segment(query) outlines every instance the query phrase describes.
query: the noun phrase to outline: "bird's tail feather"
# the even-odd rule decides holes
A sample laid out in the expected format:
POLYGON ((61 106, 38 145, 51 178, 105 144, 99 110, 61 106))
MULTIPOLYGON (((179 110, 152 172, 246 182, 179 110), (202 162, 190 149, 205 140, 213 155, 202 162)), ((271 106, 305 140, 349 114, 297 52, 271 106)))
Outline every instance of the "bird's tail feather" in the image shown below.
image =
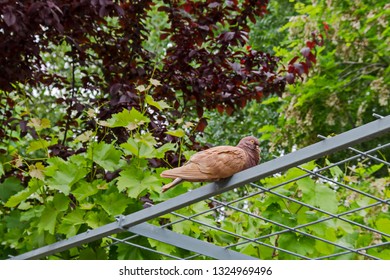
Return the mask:
POLYGON ((177 178, 175 179, 170 183, 167 184, 162 187, 162 192, 164 192, 173 187, 182 182, 184 180, 181 178, 177 178))

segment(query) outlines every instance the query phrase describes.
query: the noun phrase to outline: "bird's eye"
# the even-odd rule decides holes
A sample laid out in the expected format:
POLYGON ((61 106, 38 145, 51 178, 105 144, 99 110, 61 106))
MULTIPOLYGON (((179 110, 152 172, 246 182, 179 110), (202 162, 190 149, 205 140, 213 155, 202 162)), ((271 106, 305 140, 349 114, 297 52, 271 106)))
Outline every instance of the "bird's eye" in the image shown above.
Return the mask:
POLYGON ((253 139, 249 141, 252 143, 253 145, 255 142, 253 139))

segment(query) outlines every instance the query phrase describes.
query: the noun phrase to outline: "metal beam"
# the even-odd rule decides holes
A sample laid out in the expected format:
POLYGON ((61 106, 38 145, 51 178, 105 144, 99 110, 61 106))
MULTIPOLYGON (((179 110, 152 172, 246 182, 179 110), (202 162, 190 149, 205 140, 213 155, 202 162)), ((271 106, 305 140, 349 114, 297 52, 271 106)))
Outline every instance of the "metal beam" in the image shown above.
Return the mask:
POLYGON ((185 249, 189 251, 198 253, 202 255, 208 256, 215 259, 222 260, 257 260, 259 259, 228 249, 203 241, 196 239, 192 237, 181 234, 162 228, 147 223, 143 223, 127 229, 130 232, 150 238, 181 248, 185 249))
POLYGON ((230 178, 217 182, 208 184, 204 186, 150 207, 128 215, 123 218, 120 222, 111 223, 93 230, 82 233, 68 239, 57 242, 12 258, 10 259, 36 259, 69 249, 73 247, 99 239, 106 236, 120 232, 125 228, 129 228, 181 208, 235 188, 258 180, 298 165, 321 157, 379 136, 390 131, 390 115, 367 124, 309 146, 276 159, 264 163, 236 174, 230 178))

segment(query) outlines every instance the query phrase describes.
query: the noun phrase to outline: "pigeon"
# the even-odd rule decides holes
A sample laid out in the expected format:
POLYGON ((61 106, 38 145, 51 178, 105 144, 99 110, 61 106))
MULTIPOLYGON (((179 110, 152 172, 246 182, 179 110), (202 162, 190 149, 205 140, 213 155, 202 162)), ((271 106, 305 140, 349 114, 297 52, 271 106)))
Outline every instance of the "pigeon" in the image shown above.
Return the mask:
POLYGON ((260 151, 258 139, 252 136, 247 136, 240 140, 237 146, 217 146, 194 154, 183 166, 163 171, 160 176, 164 178, 171 178, 175 180, 167 184, 162 187, 162 192, 164 192, 182 182, 182 181, 197 182, 211 182, 216 181, 230 177, 236 173, 254 166, 258 164, 260 159, 260 151))

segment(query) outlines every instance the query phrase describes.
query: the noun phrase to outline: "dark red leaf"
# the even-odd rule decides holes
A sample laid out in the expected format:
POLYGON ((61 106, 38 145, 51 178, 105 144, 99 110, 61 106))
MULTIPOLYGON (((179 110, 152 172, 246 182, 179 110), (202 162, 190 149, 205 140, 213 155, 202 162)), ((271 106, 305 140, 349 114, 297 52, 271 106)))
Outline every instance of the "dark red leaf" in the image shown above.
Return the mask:
POLYGON ((308 41, 307 40, 306 45, 309 49, 313 49, 315 47, 316 43, 312 41, 308 41))
POLYGON ((295 75, 292 73, 287 73, 285 77, 287 82, 290 84, 293 84, 295 81, 295 75))
POLYGON ((3 14, 3 18, 5 22, 8 25, 6 26, 11 26, 15 24, 16 20, 16 16, 10 11, 7 11, 9 12, 3 14))
POLYGON ((299 58, 298 56, 295 56, 293 59, 292 58, 288 64, 291 65, 295 63, 299 58))
POLYGON ((196 127, 196 131, 201 132, 203 132, 207 125, 208 124, 206 119, 205 118, 201 118, 198 123, 196 127))
POLYGON ((216 107, 217 111, 221 114, 223 113, 225 109, 223 105, 219 104, 217 104, 216 107))
POLYGON ((306 47, 302 48, 300 52, 301 52, 302 55, 306 58, 308 58, 311 53, 311 51, 309 47, 306 47))
POLYGON ((226 108, 226 111, 227 115, 230 115, 228 116, 232 115, 233 111, 234 111, 234 107, 230 105, 229 104, 226 108))
POLYGON ((329 30, 329 26, 324 20, 323 25, 325 30, 328 31, 329 30))

